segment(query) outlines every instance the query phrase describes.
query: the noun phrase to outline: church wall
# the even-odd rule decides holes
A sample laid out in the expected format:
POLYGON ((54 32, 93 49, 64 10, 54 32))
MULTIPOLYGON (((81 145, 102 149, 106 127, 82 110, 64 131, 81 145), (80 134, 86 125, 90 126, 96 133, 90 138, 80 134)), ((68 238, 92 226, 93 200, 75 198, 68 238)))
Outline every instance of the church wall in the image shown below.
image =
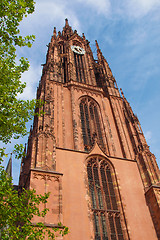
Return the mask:
POLYGON ((89 212, 87 200, 87 192, 86 185, 84 177, 84 160, 88 154, 84 153, 80 153, 73 151, 69 151, 65 150, 57 149, 56 155, 57 157, 57 161, 56 165, 57 167, 57 171, 63 172, 62 187, 62 202, 63 210, 62 208, 63 216, 63 224, 69 226, 70 233, 64 238, 71 240, 80 240, 84 239, 88 240, 94 238, 91 238, 91 227, 89 216, 89 212))
POLYGON ((72 116, 72 112, 71 107, 72 109, 71 102, 71 97, 70 92, 67 87, 63 89, 64 93, 63 91, 64 97, 64 147, 71 149, 75 148, 74 147, 73 136, 73 127, 72 116))
POLYGON ((56 83, 55 86, 55 91, 54 89, 55 94, 55 98, 54 105, 55 109, 54 116, 56 116, 55 121, 55 133, 57 146, 63 146, 63 136, 62 119, 62 88, 61 84, 56 83))
POLYGON ((114 155, 122 157, 122 152, 120 144, 115 125, 115 123, 108 98, 104 98, 101 93, 98 94, 90 91, 90 92, 84 89, 79 89, 72 87, 72 93, 67 87, 63 88, 63 92, 57 84, 55 84, 55 99, 57 99, 55 102, 55 135, 57 138, 57 145, 60 147, 65 147, 70 149, 74 149, 74 145, 73 141, 77 143, 74 144, 78 145, 78 150, 83 150, 83 144, 80 116, 79 108, 80 98, 86 96, 93 98, 99 105, 104 129, 105 127, 105 132, 104 136, 109 146, 109 150, 108 154, 114 155), (73 121, 77 124, 73 128, 73 121), (74 102, 72 105, 71 101, 71 97, 74 102), (106 114, 108 119, 108 123, 107 124, 106 114), (63 99, 61 98, 63 93, 63 99), (103 97, 103 102, 101 101, 103 97), (67 140, 70 139, 70 141, 67 140))
POLYGON ((152 220, 150 214, 148 206, 146 205, 145 194, 141 178, 136 161, 118 159, 114 158, 109 158, 113 164, 114 165, 119 187, 123 205, 126 218, 128 224, 128 228, 131 240, 132 239, 137 239, 137 240, 141 239, 150 240, 157 239, 152 220))
MULTIPOLYGON (((115 120, 113 116, 113 114, 110 103, 108 99, 109 98, 104 98, 104 108, 105 114, 107 114, 109 122, 110 128, 111 129, 107 129, 111 131, 111 134, 110 139, 112 143, 112 147, 113 149, 112 154, 109 155, 115 156, 114 155, 119 157, 123 157, 122 150, 120 144, 119 137, 117 133, 117 129, 115 125, 115 120)), ((105 119, 104 122, 106 121, 105 119)))
POLYGON ((54 227, 58 225, 58 223, 62 222, 62 201, 61 203, 62 195, 62 185, 61 187, 62 182, 62 178, 63 174, 53 171, 48 171, 37 169, 32 169, 30 172, 30 189, 36 189, 36 194, 40 194, 43 195, 46 193, 50 193, 50 194, 46 204, 42 203, 40 205, 40 210, 41 212, 44 208, 48 208, 49 210, 44 218, 42 217, 34 216, 32 221, 35 223, 39 221, 39 222, 43 222, 45 225, 54 227))
POLYGON ((120 99, 115 99, 117 106, 118 112, 120 119, 122 127, 123 136, 123 140, 125 145, 126 152, 125 150, 126 156, 126 158, 133 159, 134 159, 135 155, 133 151, 133 149, 130 139, 126 125, 125 119, 124 116, 124 112, 123 112, 124 110, 123 105, 122 98, 118 98, 120 99))
MULTIPOLYGON (((56 165, 59 172, 63 172, 62 187, 62 202, 63 208, 62 210, 63 214, 64 226, 66 223, 70 230, 70 234, 64 239, 76 240, 87 239, 92 239, 93 228, 91 220, 92 216, 90 211, 89 206, 90 199, 88 194, 87 181, 86 167, 85 163, 88 156, 88 154, 83 152, 72 151, 63 149, 57 149, 56 152, 57 161, 56 165)), ((143 239, 147 240, 151 240, 157 239, 156 235, 148 208, 146 204, 143 187, 140 176, 136 161, 112 158, 109 158, 115 169, 116 177, 117 177, 120 194, 122 202, 122 208, 124 212, 130 237, 130 239, 136 240, 143 239)))

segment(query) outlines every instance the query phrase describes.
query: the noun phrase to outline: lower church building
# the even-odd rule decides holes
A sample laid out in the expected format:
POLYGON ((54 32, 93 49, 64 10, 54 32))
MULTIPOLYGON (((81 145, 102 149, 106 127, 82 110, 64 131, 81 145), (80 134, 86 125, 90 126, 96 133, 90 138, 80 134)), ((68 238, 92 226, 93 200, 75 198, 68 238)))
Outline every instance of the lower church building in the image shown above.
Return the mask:
POLYGON ((26 155, 22 160, 19 185, 21 187, 35 189, 38 195, 51 192, 46 207, 50 209, 44 219, 33 218, 33 222, 42 221, 49 227, 55 226, 60 222, 69 228, 70 233, 61 239, 68 240, 154 240, 160 239, 160 186, 159 171, 155 157, 150 151, 147 144, 138 119, 124 95, 122 91, 118 89, 116 81, 108 64, 96 42, 98 60, 94 59, 89 43, 84 34, 80 36, 70 27, 67 18, 63 30, 57 33, 55 27, 48 49, 47 55, 37 93, 37 99, 44 101, 44 105, 36 109, 36 113, 45 112, 40 116, 35 115, 33 127, 30 131, 26 155))

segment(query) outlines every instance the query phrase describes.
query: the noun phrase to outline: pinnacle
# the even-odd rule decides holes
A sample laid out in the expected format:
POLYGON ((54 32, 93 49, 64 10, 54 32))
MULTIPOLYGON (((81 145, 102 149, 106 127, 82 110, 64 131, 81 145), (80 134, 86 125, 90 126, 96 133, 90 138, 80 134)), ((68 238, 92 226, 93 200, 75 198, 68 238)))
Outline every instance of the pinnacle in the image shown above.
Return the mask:
POLYGON ((67 17, 65 20, 65 26, 69 26, 67 17))
POLYGON ((85 36, 83 32, 82 34, 82 38, 85 39, 85 36))
POLYGON ((99 46, 97 40, 95 40, 97 49, 99 49, 99 46))
POLYGON ((56 27, 54 27, 54 32, 56 35, 56 27))
POLYGON ((53 36, 56 37, 56 27, 54 27, 53 36))
POLYGON ((102 53, 99 47, 97 40, 95 40, 97 51, 97 55, 99 60, 103 58, 102 53))
POLYGON ((121 94, 123 98, 124 100, 125 98, 124 94, 121 87, 120 89, 121 94))
POLYGON ((62 35, 66 37, 67 38, 71 36, 72 34, 73 36, 73 31, 71 27, 72 26, 69 26, 68 20, 66 17, 65 22, 65 26, 63 28, 62 35))
POLYGON ((101 54, 101 51, 98 44, 97 40, 95 40, 97 51, 99 51, 101 54))

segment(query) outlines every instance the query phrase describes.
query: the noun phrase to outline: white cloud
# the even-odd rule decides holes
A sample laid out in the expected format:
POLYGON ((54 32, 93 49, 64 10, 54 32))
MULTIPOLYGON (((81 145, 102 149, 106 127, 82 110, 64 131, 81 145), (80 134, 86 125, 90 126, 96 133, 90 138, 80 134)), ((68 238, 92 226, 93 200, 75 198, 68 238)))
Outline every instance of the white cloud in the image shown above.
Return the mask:
MULTIPOLYGON (((158 9, 156 8, 160 7, 160 0, 119 0, 121 1, 113 0, 109 0, 105 1, 105 0, 98 1, 90 0, 86 0, 87 3, 92 3, 91 8, 94 7, 98 9, 98 11, 101 10, 100 13, 104 14, 105 19, 106 18, 110 17, 113 19, 120 19, 125 18, 134 19, 138 19, 143 17, 152 11, 158 9), (106 9, 108 9, 109 15, 106 15, 106 9)), ((156 15, 159 15, 159 13, 157 10, 158 14, 156 15)), ((84 0, 80 0, 82 1, 84 0)))
POLYGON ((137 18, 142 17, 149 13, 151 11, 155 9, 160 6, 160 1, 158 0, 124 0, 126 4, 125 4, 127 12, 126 12, 130 17, 137 18))
POLYGON ((72 27, 75 27, 79 32, 80 30, 80 24, 74 10, 70 7, 71 4, 67 1, 61 0, 63 1, 54 1, 50 0, 42 1, 43 0, 36 2, 35 8, 35 12, 31 15, 28 16, 22 23, 23 29, 28 30, 28 31, 34 33, 36 36, 38 32, 38 34, 45 35, 47 29, 49 29, 52 25, 54 29, 54 26, 60 27, 64 26, 64 19, 67 18, 69 19, 69 22, 72 22, 72 27))
POLYGON ((87 4, 90 8, 96 10, 97 13, 100 14, 107 14, 111 11, 110 10, 111 5, 110 0, 80 0, 79 1, 84 3, 82 4, 87 4))

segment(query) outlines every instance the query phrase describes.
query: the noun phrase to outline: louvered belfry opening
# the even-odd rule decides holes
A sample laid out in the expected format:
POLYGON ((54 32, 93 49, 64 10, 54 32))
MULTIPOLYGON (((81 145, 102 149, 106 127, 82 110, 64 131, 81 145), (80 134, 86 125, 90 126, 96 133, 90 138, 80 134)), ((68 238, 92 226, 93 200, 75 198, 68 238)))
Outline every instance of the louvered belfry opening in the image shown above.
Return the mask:
POLYGON ((84 56, 76 53, 74 53, 74 59, 76 72, 76 76, 77 82, 86 83, 85 70, 84 72, 85 62, 84 56))
POLYGON ((124 240, 122 229, 120 217, 120 213, 117 202, 118 201, 115 190, 115 184, 113 184, 114 180, 112 174, 113 170, 108 162, 104 159, 98 156, 94 156, 88 161, 87 168, 88 181, 89 187, 89 191, 91 199, 93 216, 94 232, 95 236, 95 240, 124 240))
POLYGON ((81 122, 82 134, 83 138, 84 146, 85 151, 88 151, 93 146, 95 139, 96 137, 98 142, 98 143, 105 152, 104 138, 103 140, 103 136, 102 131, 101 125, 102 126, 99 108, 97 104, 93 99, 86 97, 82 99, 80 103, 80 112, 81 122))

